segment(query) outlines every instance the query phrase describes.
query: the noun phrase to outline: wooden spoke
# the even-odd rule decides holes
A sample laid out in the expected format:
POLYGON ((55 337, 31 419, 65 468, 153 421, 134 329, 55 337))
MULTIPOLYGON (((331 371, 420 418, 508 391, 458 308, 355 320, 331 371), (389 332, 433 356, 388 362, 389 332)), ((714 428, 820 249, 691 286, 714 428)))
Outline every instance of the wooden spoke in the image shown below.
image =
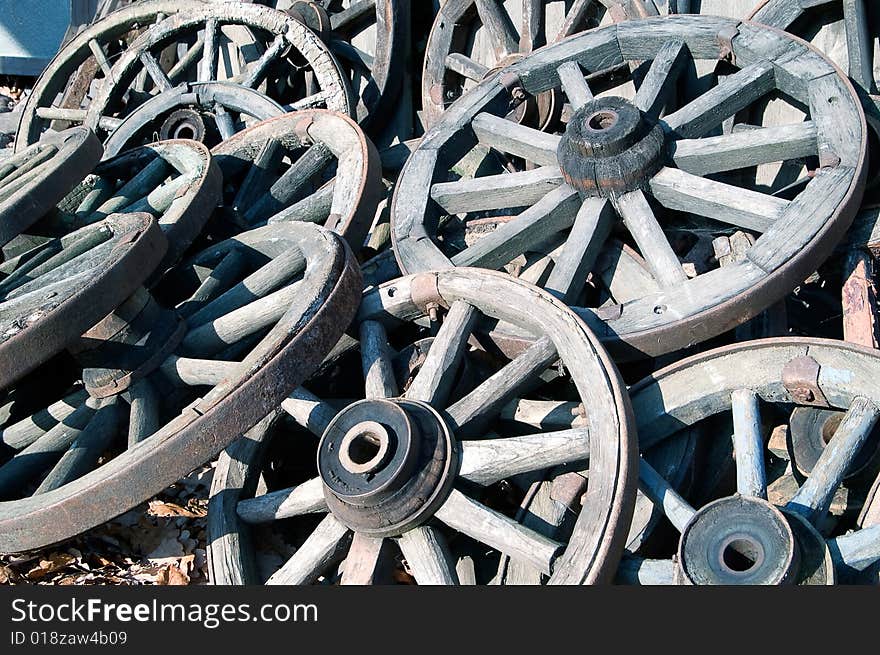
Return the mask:
POLYGON ((107 56, 103 48, 94 37, 88 42, 88 46, 96 60, 105 78, 112 81, 112 65, 107 56))
POLYGON ((369 399, 384 398, 392 398, 398 396, 398 386, 395 380, 387 334, 383 325, 377 321, 367 320, 360 324, 360 345, 365 384, 365 398, 369 399))
POLYGON ((586 81, 582 70, 579 64, 575 61, 570 61, 560 65, 556 70, 563 88, 575 112, 593 99, 593 95, 586 81))
POLYGON ((69 448, 42 482, 36 491, 35 495, 44 493, 60 487, 90 472, 97 464, 99 459, 107 449, 118 432, 122 414, 119 401, 114 397, 103 402, 85 428, 81 430, 69 448))
POLYGON ((834 559, 849 568, 859 571, 863 570, 880 560, 880 525, 873 525, 839 537, 829 540, 828 545, 834 559))
POLYGON ((280 140, 273 138, 268 138, 265 142, 244 179, 233 202, 233 210, 236 214, 244 216, 254 201, 268 189, 277 177, 276 173, 285 153, 280 140))
POLYGON ((160 417, 161 399, 154 385, 148 379, 141 379, 130 387, 130 397, 129 401, 130 407, 128 437, 128 444, 129 448, 155 433, 161 425, 160 417))
POLYGON ((873 66, 874 45, 870 31, 865 0, 842 0, 849 65, 849 75, 863 88, 869 90, 875 87, 873 66))
POLYGON ((739 389, 732 393, 731 398, 734 432, 733 437, 737 476, 737 491, 741 496, 767 499, 767 486, 764 457, 764 446, 760 413, 757 393, 748 389, 739 389))
POLYGON ((227 291, 243 273, 246 263, 245 257, 239 249, 233 249, 227 254, 205 279, 196 291, 185 301, 179 305, 177 311, 182 317, 187 318, 191 316, 211 302, 219 295, 227 291))
POLYGON ((300 585, 313 583, 336 561, 343 555, 351 539, 350 531, 329 513, 289 560, 267 580, 268 585, 300 585))
POLYGON ((302 387, 293 392, 289 397, 282 402, 281 407, 300 425, 319 437, 323 435, 330 422, 338 412, 333 407, 302 387))
POLYGON ((319 478, 314 478, 295 487, 276 491, 240 501, 237 506, 237 514, 245 522, 249 524, 261 524, 307 514, 322 513, 329 511, 325 499, 323 481, 319 478))
POLYGON ((548 238, 572 226, 576 217, 580 202, 580 196, 575 190, 565 184, 548 193, 545 197, 511 221, 501 226, 452 258, 452 262, 457 266, 473 266, 485 268, 496 269, 506 264, 518 255, 526 252, 529 247, 538 245, 548 238))
POLYGON ((617 584, 638 585, 674 585, 675 562, 671 560, 656 560, 625 556, 622 561, 615 580, 617 584))
POLYGON ((506 405, 501 412, 501 419, 530 426, 541 429, 564 429, 580 426, 583 422, 583 407, 577 402, 529 400, 516 400, 506 405))
POLYGON ((546 575, 550 574, 557 555, 562 548, 561 544, 519 524, 505 516, 469 498, 457 490, 453 490, 446 502, 436 513, 436 518, 452 528, 507 555, 512 559, 530 564, 546 575))
POLYGON ((723 79, 713 88, 665 118, 665 122, 670 130, 682 138, 696 138, 704 135, 727 119, 748 106, 772 90, 774 86, 774 70, 771 62, 763 60, 742 69, 723 79))
POLYGON ((65 397, 34 414, 0 429, 0 444, 15 450, 20 450, 30 445, 60 423, 66 419, 85 403, 89 396, 85 390, 79 390, 65 397))
POLYGON ((483 382, 475 389, 447 409, 447 414, 452 421, 456 432, 460 436, 473 434, 480 429, 483 423, 497 413, 516 396, 528 389, 539 375, 558 358, 555 345, 549 337, 543 336, 534 343, 528 349, 483 382))
POLYGON ((83 123, 86 119, 87 114, 87 110, 83 109, 50 107, 40 107, 35 110, 37 117, 47 121, 64 121, 79 124, 83 123))
POLYGON ((475 0, 474 3, 484 28, 487 32, 497 59, 502 59, 511 54, 515 54, 518 50, 519 37, 503 4, 494 0, 475 0))
POLYGON ((264 80, 269 67, 283 52, 287 46, 287 42, 284 35, 278 35, 257 61, 250 65, 242 82, 243 86, 251 88, 257 88, 264 80))
POLYGON ((141 62, 159 92, 165 92, 171 90, 173 86, 170 80, 154 56, 148 51, 143 51, 140 56, 141 62))
POLYGON ((489 69, 485 66, 467 56, 460 53, 450 53, 445 60, 445 64, 448 69, 466 78, 476 82, 482 81, 489 74, 489 69))
POLYGON ((471 331, 479 313, 474 306, 464 301, 455 301, 450 308, 422 366, 405 395, 408 399, 424 401, 438 408, 443 407, 450 392, 462 359, 465 354, 471 331))
POLYGON ((541 28, 543 24, 544 12, 544 4, 543 0, 522 0, 522 20, 520 32, 519 52, 526 54, 531 52, 538 47, 544 44, 539 42, 541 28))
POLYGON ((487 113, 480 113, 472 120, 472 127, 477 138, 481 144, 501 152, 520 157, 541 166, 558 166, 556 154, 560 138, 559 136, 539 131, 487 113))
POLYGON ((222 139, 226 140, 232 137, 236 132, 235 123, 232 116, 223 105, 216 103, 214 106, 214 110, 215 120, 222 139))
POLYGON ((240 367, 239 362, 198 359, 170 356, 162 365, 160 370, 165 377, 178 386, 217 386, 232 376, 237 374, 240 367))
MULTIPOLYGON (((117 191, 113 192, 111 197, 98 206, 91 214, 90 222, 101 219, 125 208, 149 195, 151 191, 156 189, 171 174, 171 167, 163 157, 156 157, 117 191)), ((78 214, 83 213, 81 208, 78 214)))
POLYGON ((205 41, 203 36, 199 36, 193 45, 189 47, 182 57, 181 56, 168 73, 169 79, 174 83, 178 82, 189 69, 201 59, 204 49, 205 41))
POLYGON ((634 103, 640 110, 657 119, 675 91, 676 85, 688 59, 688 51, 686 46, 681 40, 673 40, 665 44, 657 54, 634 99, 634 103))
POLYGON ((880 410, 873 402, 863 397, 857 397, 850 406, 830 441, 823 451, 807 479, 787 505, 787 509, 799 513, 815 524, 824 517, 827 512, 834 494, 854 459, 870 434, 880 415, 880 410))
POLYGON ((566 15, 562 26, 555 41, 575 33, 579 30, 585 21, 588 13, 592 8, 594 4, 594 0, 574 0, 566 15))
POLYGON ((340 585, 369 585, 375 582, 380 569, 383 551, 384 539, 371 537, 360 533, 355 533, 343 566, 343 572, 340 585))
POLYGON ((700 139, 684 139, 674 143, 673 160, 679 169, 698 175, 705 175, 751 167, 767 163, 780 162, 812 156, 818 152, 816 127, 810 120, 802 123, 773 127, 764 127, 735 131, 731 134, 700 139))
POLYGON ((678 258, 667 239, 643 193, 637 190, 623 195, 613 201, 616 209, 635 241, 661 287, 668 289, 673 288, 687 281, 687 277, 678 258))
POLYGON ((217 72, 219 49, 219 27, 217 18, 211 17, 206 21, 205 30, 205 39, 202 56, 201 67, 199 73, 199 81, 205 82, 217 79, 217 72))
POLYGON ((531 170, 473 178, 465 178, 452 182, 439 183, 432 186, 431 197, 449 214, 456 214, 533 205, 564 182, 559 167, 547 166, 531 170))
POLYGON ((610 233, 614 223, 614 213, 610 203, 605 199, 587 198, 579 210, 572 228, 560 254, 555 260, 553 268, 544 288, 558 297, 568 304, 572 304, 583 288, 588 274, 592 271, 601 250, 610 233))
POLYGON ((640 489, 656 506, 660 507, 672 524, 679 532, 683 531, 696 512, 671 486, 655 469, 642 458, 639 465, 640 489))
POLYGON ((487 486, 519 474, 534 471, 538 471, 573 462, 586 461, 589 456, 589 432, 585 427, 569 430, 499 439, 491 439, 463 442, 460 477, 483 486, 487 486))
POLYGON ((376 2, 375 0, 357 0, 351 3, 349 7, 341 11, 333 13, 330 17, 331 26, 331 30, 335 32, 345 32, 352 25, 374 14, 376 2))
POLYGON ((761 233, 766 232, 785 211, 791 205, 789 201, 765 194, 704 178, 671 167, 664 167, 649 182, 651 194, 663 206, 668 209, 686 212, 718 220, 732 225, 761 233))
POLYGON ((451 563, 451 557, 446 546, 445 539, 435 528, 428 526, 422 526, 408 531, 398 538, 398 543, 409 567, 418 584, 422 586, 433 585, 454 585, 459 583, 457 572, 451 563))

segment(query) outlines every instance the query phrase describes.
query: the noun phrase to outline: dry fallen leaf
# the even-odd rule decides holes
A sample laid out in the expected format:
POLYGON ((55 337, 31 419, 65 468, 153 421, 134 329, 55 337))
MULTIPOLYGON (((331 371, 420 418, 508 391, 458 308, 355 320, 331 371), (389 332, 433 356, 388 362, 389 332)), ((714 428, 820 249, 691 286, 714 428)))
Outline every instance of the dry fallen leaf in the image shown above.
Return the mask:
POLYGON ((161 570, 156 581, 157 584, 162 585, 172 585, 174 586, 187 585, 190 579, 188 575, 180 570, 176 565, 169 565, 161 570))
POLYGON ((75 557, 66 553, 53 553, 46 559, 41 559, 37 566, 27 572, 26 577, 31 580, 39 580, 72 564, 77 561, 75 557))
POLYGON ((159 517, 175 517, 198 518, 205 516, 207 512, 202 508, 195 505, 188 508, 171 502, 165 502, 157 500, 149 501, 148 514, 159 517))

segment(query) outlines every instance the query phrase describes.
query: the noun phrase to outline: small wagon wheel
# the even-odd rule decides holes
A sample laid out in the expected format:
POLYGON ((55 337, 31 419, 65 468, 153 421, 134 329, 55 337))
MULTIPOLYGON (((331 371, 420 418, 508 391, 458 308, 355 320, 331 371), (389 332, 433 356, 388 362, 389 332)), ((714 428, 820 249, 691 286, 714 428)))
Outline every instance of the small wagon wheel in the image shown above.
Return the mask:
POLYGON ((361 292, 361 277, 349 249, 338 235, 314 225, 286 223, 248 232, 213 247, 171 271, 151 293, 142 288, 86 333, 72 351, 69 393, 33 415, 7 422, 0 429, 0 439, 13 453, 0 468, 0 551, 7 552, 41 547, 69 537, 116 516, 152 496, 210 458, 272 410, 320 363, 354 315, 361 292))
POLYGON ((346 71, 356 102, 356 118, 373 135, 384 129, 383 120, 399 99, 398 94, 405 65, 405 41, 409 38, 410 2, 398 0, 321 0, 314 2, 297 0, 284 3, 286 11, 318 34, 346 71))
POLYGON ((237 133, 248 123, 287 111, 324 107, 350 115, 353 110, 349 87, 336 60, 313 31, 286 14, 266 7, 236 3, 211 3, 196 11, 179 12, 149 29, 124 52, 112 69, 113 83, 103 85, 89 107, 86 120, 108 143, 109 152, 118 152, 125 146, 138 145, 138 140, 153 140, 155 134, 196 139, 213 145, 237 133))
POLYGON ((15 152, 20 152, 39 140, 42 133, 50 129, 55 130, 84 122, 88 105, 95 86, 104 84, 109 77, 113 61, 117 59, 130 41, 144 28, 179 11, 196 8, 202 4, 202 0, 147 0, 118 10, 80 32, 58 52, 40 76, 24 103, 15 142, 15 152))
POLYGON ((395 253, 405 274, 453 265, 502 268, 542 285, 570 303, 619 357, 654 356, 703 341, 745 321, 791 291, 830 253, 851 222, 863 193, 866 132, 863 113, 853 88, 835 67, 807 44, 771 28, 717 17, 671 16, 667 18, 627 21, 567 38, 521 60, 468 93, 426 134, 400 174, 391 214, 395 253), (563 135, 543 133, 505 118, 517 102, 562 85, 574 110, 563 135), (808 110, 808 120, 788 125, 755 126, 736 122, 736 115, 769 95, 788 95, 808 110), (702 239, 730 234, 742 230, 755 241, 740 257, 722 268, 718 259, 685 266, 690 247, 702 239), (712 86, 695 97, 671 93, 691 58, 727 60, 720 72, 703 79, 712 86), (633 99, 592 93, 611 85, 610 93, 618 92, 618 82, 602 83, 602 73, 629 62, 652 62, 633 99), (741 170, 779 162, 795 162, 800 178, 771 195, 741 170), (810 61, 809 71, 793 62, 810 61))
POLYGON ((295 469, 293 476, 276 480, 281 488, 253 497, 260 474, 271 475, 263 447, 279 415, 271 416, 223 455, 214 478, 209 516, 209 555, 214 583, 258 583, 248 523, 273 523, 272 528, 287 526, 303 537, 295 555, 269 577, 269 583, 286 584, 333 580, 340 560, 347 554, 342 583, 381 583, 387 548, 399 547, 418 584, 483 583, 503 576, 507 554, 537 582, 576 584, 607 581, 614 570, 628 528, 633 494, 630 466, 634 442, 625 392, 617 372, 591 333, 562 303, 532 286, 496 273, 473 269, 421 274, 392 281, 366 294, 353 328, 360 340, 357 354, 336 364, 359 379, 354 385, 333 389, 317 376, 309 384, 328 393, 320 398, 301 388, 280 405, 295 423, 301 457, 277 464, 295 469), (510 320, 539 337, 533 346, 512 357, 501 356, 486 340, 481 321, 510 320), (559 525, 518 515, 516 498, 543 485, 556 485, 552 503, 559 525), (436 327, 440 327, 425 341, 424 320, 436 327), (554 383, 568 391, 553 396, 554 383), (589 458, 589 486, 583 475, 589 458), (514 478, 527 489, 515 490, 514 478))
MULTIPOLYGON (((643 460, 640 465, 640 496, 637 505, 655 503, 681 535, 674 560, 627 560, 622 567, 622 579, 654 583, 717 584, 827 584, 880 561, 880 528, 836 523, 830 529, 823 525, 836 494, 846 478, 862 475, 861 487, 869 486, 863 475, 869 461, 872 478, 877 472, 878 433, 874 429, 880 413, 876 376, 880 371, 880 356, 877 351, 841 342, 815 339, 783 338, 744 343, 692 357, 657 372, 630 389, 642 447, 656 447, 682 427, 695 425, 707 418, 732 412, 736 492, 696 507, 678 494, 661 474, 643 460), (778 456, 762 419, 775 413, 790 425, 785 454, 778 456), (832 425, 802 426, 798 413, 819 407, 836 415, 832 425), (791 461, 806 454, 811 458, 791 491, 777 484, 780 468, 805 467, 806 461, 791 461)), ((729 435, 716 433, 703 439, 729 439, 729 435)))
POLYGON ((0 165, 0 246, 4 245, 23 232, 45 215, 72 190, 101 159, 103 149, 100 142, 91 130, 84 128, 73 128, 67 131, 50 135, 41 141, 11 156, 0 165))
POLYGON ((214 148, 212 153, 224 176, 225 193, 224 206, 233 224, 245 229, 263 224, 293 221, 320 223, 344 236, 356 253, 360 250, 375 218, 377 206, 383 194, 381 163, 375 147, 350 117, 326 110, 310 110, 283 115, 257 124, 237 134, 214 148))

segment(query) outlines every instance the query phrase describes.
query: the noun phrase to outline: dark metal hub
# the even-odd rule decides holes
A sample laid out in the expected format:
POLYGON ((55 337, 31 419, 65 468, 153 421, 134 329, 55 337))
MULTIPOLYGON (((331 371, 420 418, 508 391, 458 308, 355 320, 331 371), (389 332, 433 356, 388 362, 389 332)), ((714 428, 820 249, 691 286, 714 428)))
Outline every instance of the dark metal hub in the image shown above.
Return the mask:
MULTIPOLYGON (((822 453, 833 437, 845 413, 839 410, 811 407, 798 407, 792 412, 789 423, 789 430, 787 447, 792 461, 798 472, 805 476, 810 474, 822 453)), ((864 471, 872 462, 880 449, 880 430, 874 430, 856 456, 846 473, 845 479, 851 479, 864 471)))
POLYGON ((160 140, 179 139, 186 139, 204 142, 207 133, 207 129, 204 120, 199 112, 193 109, 180 109, 173 112, 164 122, 160 129, 160 140))
POLYGON ((352 529, 373 536, 396 536, 427 521, 447 497, 458 468, 458 456, 451 433, 441 416, 427 404, 403 399, 359 401, 349 406, 334 418, 323 435, 318 450, 318 466, 328 506, 337 519, 352 529))
POLYGON ((574 113, 559 144, 557 154, 563 176, 567 183, 587 195, 608 197, 625 193, 640 188, 662 167, 664 160, 664 133, 662 127, 627 100, 617 97, 605 97, 592 100, 574 113))
POLYGON ((798 554, 794 532, 782 512, 765 500, 733 496, 716 501, 702 508, 683 531, 679 547, 680 573, 687 584, 708 585, 778 585, 794 581, 798 554))

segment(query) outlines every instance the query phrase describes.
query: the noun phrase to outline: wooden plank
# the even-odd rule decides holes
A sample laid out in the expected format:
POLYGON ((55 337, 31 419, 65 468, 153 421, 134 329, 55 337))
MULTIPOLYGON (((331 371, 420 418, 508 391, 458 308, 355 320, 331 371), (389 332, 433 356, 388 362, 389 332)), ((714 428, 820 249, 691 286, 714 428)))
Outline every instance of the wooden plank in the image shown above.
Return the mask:
POLYGON ((808 157, 817 154, 817 133, 815 125, 810 121, 796 124, 744 130, 716 137, 677 140, 673 145, 673 160, 679 169, 698 175, 704 175, 747 168, 763 164, 808 157))
POLYGON ((449 214, 460 214, 481 211, 533 205, 564 182, 558 166, 544 166, 531 170, 472 178, 463 178, 458 181, 435 184, 431 189, 431 198, 449 214))
POLYGON ((749 389, 738 389, 731 394, 731 401, 734 433, 733 435, 737 477, 737 491, 741 496, 767 499, 767 484, 764 459, 764 446, 760 413, 757 394, 749 389))
POLYGON ((666 208, 695 214, 761 233, 767 232, 785 213, 791 207, 791 202, 780 198, 700 177, 674 168, 664 167, 649 183, 652 196, 666 208))
POLYGON ((660 286, 667 289, 674 288, 686 282, 688 278, 645 197, 643 192, 637 190, 623 195, 612 201, 616 209, 647 262, 660 286))
POLYGON ((676 89, 677 82, 687 63, 689 54, 683 41, 675 39, 666 43, 656 55, 634 99, 634 104, 645 113, 656 118, 660 116, 663 109, 676 89))
POLYGON ((878 348, 876 324, 877 308, 876 291, 874 282, 875 272, 874 259, 867 251, 855 247, 846 255, 844 273, 846 277, 842 290, 843 334, 845 341, 872 348, 878 348))
POLYGON ((506 119, 483 112, 475 116, 472 122, 472 128, 477 138, 481 144, 499 151, 523 158, 540 166, 558 166, 556 154, 560 137, 518 124, 506 119))

